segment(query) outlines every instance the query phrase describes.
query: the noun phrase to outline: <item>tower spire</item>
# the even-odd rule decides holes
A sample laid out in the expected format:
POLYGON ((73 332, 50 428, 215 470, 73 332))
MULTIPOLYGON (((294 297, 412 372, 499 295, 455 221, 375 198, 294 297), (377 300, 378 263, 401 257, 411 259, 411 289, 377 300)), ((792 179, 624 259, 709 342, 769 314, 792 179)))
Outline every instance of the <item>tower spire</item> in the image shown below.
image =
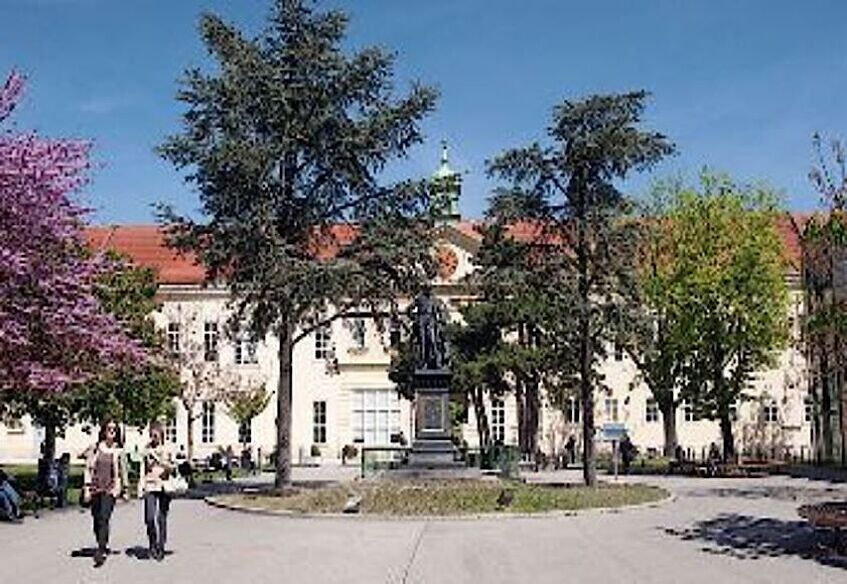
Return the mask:
POLYGON ((440 165, 433 177, 436 183, 436 191, 438 199, 438 211, 442 218, 448 220, 456 220, 460 219, 458 200, 461 194, 461 175, 450 167, 449 162, 449 149, 447 140, 441 139, 441 156, 440 165))

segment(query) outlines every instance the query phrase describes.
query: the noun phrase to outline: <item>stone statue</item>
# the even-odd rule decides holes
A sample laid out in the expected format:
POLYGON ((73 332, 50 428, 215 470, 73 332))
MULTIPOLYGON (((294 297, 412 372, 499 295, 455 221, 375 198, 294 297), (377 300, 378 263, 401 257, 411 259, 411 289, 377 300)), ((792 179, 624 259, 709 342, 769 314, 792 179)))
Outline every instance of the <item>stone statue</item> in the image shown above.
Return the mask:
POLYGON ((449 348, 445 334, 446 316, 445 312, 436 300, 432 298, 431 291, 426 290, 415 299, 415 327, 417 334, 419 356, 418 365, 421 369, 443 369, 447 367, 449 356, 449 348))

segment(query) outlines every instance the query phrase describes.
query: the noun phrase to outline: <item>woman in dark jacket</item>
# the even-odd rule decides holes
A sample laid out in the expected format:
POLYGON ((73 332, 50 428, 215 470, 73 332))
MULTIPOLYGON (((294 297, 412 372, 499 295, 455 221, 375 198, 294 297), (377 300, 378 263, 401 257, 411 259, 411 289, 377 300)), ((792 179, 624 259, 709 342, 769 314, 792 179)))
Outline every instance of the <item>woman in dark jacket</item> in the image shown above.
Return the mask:
POLYGON ((126 458, 123 449, 123 443, 118 425, 112 421, 107 421, 101 425, 97 443, 88 450, 84 474, 83 498, 90 502, 94 533, 97 544, 94 559, 95 568, 102 566, 106 559, 110 530, 110 521, 117 497, 128 499, 127 490, 128 485, 126 458))

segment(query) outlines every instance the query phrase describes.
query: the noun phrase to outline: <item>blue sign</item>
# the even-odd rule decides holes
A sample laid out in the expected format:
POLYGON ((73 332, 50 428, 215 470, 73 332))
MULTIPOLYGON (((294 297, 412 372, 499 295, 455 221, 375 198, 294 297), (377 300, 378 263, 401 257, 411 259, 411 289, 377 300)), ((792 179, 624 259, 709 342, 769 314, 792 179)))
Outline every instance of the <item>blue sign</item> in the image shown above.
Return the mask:
POLYGON ((608 422, 603 424, 601 428, 603 439, 605 441, 620 441, 627 432, 625 424, 618 422, 608 422))

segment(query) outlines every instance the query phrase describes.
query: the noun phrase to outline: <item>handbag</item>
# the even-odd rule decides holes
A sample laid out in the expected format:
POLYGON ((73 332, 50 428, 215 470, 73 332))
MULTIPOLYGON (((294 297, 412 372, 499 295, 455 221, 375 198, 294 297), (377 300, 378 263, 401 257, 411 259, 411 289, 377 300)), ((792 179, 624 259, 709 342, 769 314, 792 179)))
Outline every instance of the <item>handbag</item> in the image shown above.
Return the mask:
POLYGON ((169 478, 163 481, 162 486, 164 492, 171 494, 181 494, 187 492, 188 488, 188 484, 184 477, 177 474, 172 474, 169 478))

